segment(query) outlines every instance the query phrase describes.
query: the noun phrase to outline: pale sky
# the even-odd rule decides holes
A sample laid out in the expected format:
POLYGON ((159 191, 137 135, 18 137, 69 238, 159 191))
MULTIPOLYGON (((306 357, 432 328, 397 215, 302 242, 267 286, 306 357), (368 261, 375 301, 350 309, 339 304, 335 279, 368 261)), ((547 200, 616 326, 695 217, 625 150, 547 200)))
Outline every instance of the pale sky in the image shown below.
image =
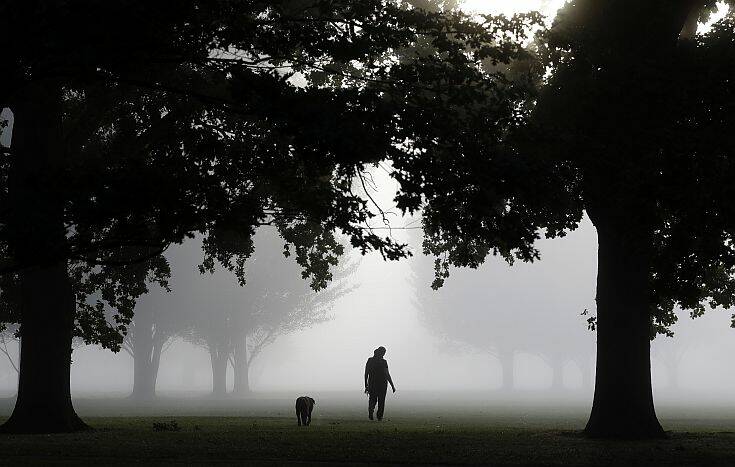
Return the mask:
POLYGON ((510 14, 529 11, 539 11, 550 17, 565 3, 565 0, 465 0, 463 8, 468 11, 472 11, 480 13, 496 13, 510 14))
MULTIPOLYGON (((545 15, 550 21, 554 17, 556 12, 563 6, 566 0, 464 0, 463 5, 463 10, 481 13, 490 13, 497 14, 502 13, 508 15, 519 12, 534 11, 539 11, 545 15)), ((699 29, 700 33, 705 31, 716 21, 722 18, 730 8, 721 0, 718 4, 719 9, 706 24, 701 24, 699 29)))

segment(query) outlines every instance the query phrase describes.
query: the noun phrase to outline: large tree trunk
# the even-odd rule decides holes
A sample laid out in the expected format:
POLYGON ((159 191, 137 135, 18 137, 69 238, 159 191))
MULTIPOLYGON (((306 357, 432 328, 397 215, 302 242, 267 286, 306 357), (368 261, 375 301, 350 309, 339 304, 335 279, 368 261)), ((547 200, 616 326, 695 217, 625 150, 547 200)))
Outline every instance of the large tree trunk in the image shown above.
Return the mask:
POLYGON ((75 431, 86 427, 73 409, 70 392, 70 376, 72 329, 74 306, 74 296, 69 281, 65 262, 50 266, 34 268, 21 274, 22 300, 22 332, 20 360, 20 371, 17 400, 11 417, 1 428, 2 432, 23 433, 47 433, 75 431))
POLYGON ((649 263, 647 259, 646 246, 635 240, 637 236, 634 226, 629 225, 625 229, 607 222, 596 222, 599 246, 597 290, 597 348, 596 381, 592 411, 585 430, 588 435, 597 437, 646 438, 662 437, 664 433, 657 419, 654 407, 651 383, 650 338, 651 327, 649 279, 649 263))
POLYGON ((22 433, 67 432, 86 428, 72 407, 70 386, 71 345, 75 307, 75 297, 69 276, 65 258, 67 251, 63 199, 58 190, 63 182, 59 168, 63 166, 63 146, 61 142, 61 104, 60 89, 55 83, 40 82, 33 86, 29 86, 27 92, 12 109, 14 113, 13 157, 9 185, 9 220, 7 228, 12 256, 26 267, 19 275, 21 292, 21 333, 20 370, 17 400, 11 417, 0 429, 5 432, 22 433))
POLYGON ((565 145, 573 163, 582 169, 585 207, 598 232, 599 246, 597 293, 597 351, 595 391, 592 412, 585 431, 591 436, 638 438, 660 437, 664 434, 654 411, 650 372, 650 332, 653 301, 650 290, 652 236, 655 228, 650 222, 657 217, 656 190, 651 184, 659 172, 654 168, 659 158, 649 129, 668 122, 659 110, 661 71, 675 59, 679 37, 694 9, 702 6, 702 0, 579 0, 567 3, 552 29, 552 39, 562 46, 575 49, 575 59, 555 73, 554 81, 540 97, 535 112, 539 127, 558 135, 566 135, 565 145))
POLYGON ((136 348, 134 352, 134 380, 133 389, 131 394, 131 398, 137 400, 150 400, 154 398, 156 394, 155 390, 156 384, 158 367, 154 367, 152 360, 153 355, 156 350, 152 346, 144 350, 139 350, 136 342, 136 348))
POLYGON ((226 378, 228 358, 228 353, 214 348, 210 348, 210 357, 212 368, 212 395, 216 397, 224 397, 226 394, 226 386, 227 378, 226 378))
POLYGON ((501 389, 504 391, 512 391, 514 388, 514 351, 501 351, 499 354, 499 360, 501 364, 502 370, 502 382, 501 389))
POLYGON ((150 310, 140 310, 140 313, 136 313, 133 334, 134 383, 131 398, 138 400, 150 400, 155 398, 157 377, 164 338, 158 335, 152 320, 150 310))
POLYGON ((234 382, 233 393, 237 395, 248 395, 251 391, 249 381, 249 361, 247 353, 247 337, 245 337, 235 346, 233 358, 234 382))

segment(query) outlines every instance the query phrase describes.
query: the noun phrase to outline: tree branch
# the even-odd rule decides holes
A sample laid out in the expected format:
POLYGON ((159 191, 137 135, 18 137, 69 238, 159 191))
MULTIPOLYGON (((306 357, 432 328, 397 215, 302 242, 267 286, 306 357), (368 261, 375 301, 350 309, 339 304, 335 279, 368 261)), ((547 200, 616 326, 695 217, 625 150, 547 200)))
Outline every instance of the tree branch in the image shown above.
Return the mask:
POLYGON ((0 347, 0 352, 4 353, 10 363, 17 374, 19 374, 19 369, 14 360, 11 356, 7 347, 7 343, 4 335, 0 333, 0 341, 2 345, 2 347, 0 347))

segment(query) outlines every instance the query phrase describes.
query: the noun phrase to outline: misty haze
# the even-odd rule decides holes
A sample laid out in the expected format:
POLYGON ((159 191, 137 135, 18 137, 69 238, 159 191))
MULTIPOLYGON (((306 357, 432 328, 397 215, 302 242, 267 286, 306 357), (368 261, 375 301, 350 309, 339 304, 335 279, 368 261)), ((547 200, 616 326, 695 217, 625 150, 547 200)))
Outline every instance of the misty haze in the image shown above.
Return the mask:
POLYGON ((732 465, 735 460, 735 279, 735 93, 735 0, 576 0, 418 0, 105 2, 28 0, 0 2, 4 57, 0 64, 0 462, 10 465, 209 464, 628 465, 732 465))
MULTIPOLYGON (((432 290, 433 260, 422 255, 415 231, 395 231, 394 236, 411 244, 415 256, 403 262, 385 264, 380 257, 351 255, 354 269, 344 281, 355 289, 329 304, 326 321, 280 335, 254 358, 250 371, 250 388, 258 397, 272 391, 279 393, 340 391, 359 394, 363 361, 379 344, 389 348, 391 365, 403 390, 435 394, 431 397, 464 398, 463 391, 486 393, 502 399, 515 396, 553 403, 557 398, 574 399, 583 407, 591 399, 594 379, 594 333, 588 330, 587 316, 595 316, 594 288, 596 275, 596 235, 587 220, 580 229, 565 238, 545 241, 540 246, 542 261, 511 266, 492 258, 478 270, 465 269, 453 271, 446 285, 437 291, 432 290), (512 366, 512 384, 503 380, 512 366)), ((674 328, 675 338, 660 335, 652 343, 652 380, 659 399, 680 398, 707 406, 714 400, 726 403, 735 386, 735 375, 727 357, 735 348, 729 313, 719 310, 693 321, 683 312, 674 328)), ((136 304, 139 309, 164 307, 167 313, 205 322, 224 312, 246 315, 253 304, 250 287, 240 288, 234 275, 220 269, 213 274, 199 274, 200 241, 193 239, 165 253, 172 265, 171 292, 156 286, 136 304)), ((175 397, 203 396, 212 393, 212 364, 206 344, 192 342, 185 329, 166 336, 156 386, 157 394, 175 397)), ((116 353, 80 342, 74 345, 71 379, 72 392, 77 397, 127 396, 133 389, 134 360, 126 351, 116 353)), ((8 397, 15 393, 17 381, 18 340, 6 335, 3 345, 9 354, 2 362, 2 392, 8 397)), ((292 275, 291 283, 301 280, 299 268, 277 251, 270 251, 272 275, 292 275)), ((232 393, 234 381, 232 365, 228 365, 227 390, 232 393)), ((273 230, 265 227, 257 236, 274 236, 273 230)))

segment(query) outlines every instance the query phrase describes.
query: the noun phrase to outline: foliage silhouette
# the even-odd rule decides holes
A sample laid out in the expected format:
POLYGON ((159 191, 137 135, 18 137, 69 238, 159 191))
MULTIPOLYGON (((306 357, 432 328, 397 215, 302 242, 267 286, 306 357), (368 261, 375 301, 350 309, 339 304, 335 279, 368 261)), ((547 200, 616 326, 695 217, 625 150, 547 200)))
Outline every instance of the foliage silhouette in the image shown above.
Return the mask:
MULTIPOLYGON (((521 46, 526 25, 539 21, 537 17, 489 18, 479 22, 459 14, 425 13, 398 2, 378 0, 235 2, 228 0, 207 1, 115 2, 34 0, 0 6, 0 29, 4 30, 6 55, 0 66, 0 107, 13 111, 13 140, 0 157, 0 273, 17 283, 22 340, 19 393, 15 410, 2 429, 15 432, 57 432, 84 428, 73 409, 69 391, 70 346, 75 319, 89 332, 106 331, 88 339, 120 339, 117 331, 101 325, 100 307, 79 321, 75 301, 75 269, 90 273, 159 257, 168 246, 200 232, 205 238, 205 254, 238 268, 252 251, 241 242, 209 242, 231 231, 248 238, 258 225, 276 223, 285 239, 299 240, 299 231, 318 224, 324 232, 341 231, 362 251, 378 250, 389 260, 406 256, 405 248, 365 226, 373 216, 367 201, 352 192, 352 181, 360 178, 366 165, 388 158, 414 160, 423 141, 443 142, 450 121, 462 125, 480 114, 464 110, 473 107, 498 111, 484 123, 504 128, 525 88, 477 69, 477 59, 505 61, 524 53, 521 46), (440 55, 397 62, 392 51, 406 49, 430 36, 440 55), (426 115, 445 114, 441 127, 426 115)), ((296 260, 317 285, 323 285, 331 247, 328 241, 321 246, 295 245, 296 260)), ((401 208, 417 210, 421 198, 412 193, 401 200, 401 208)), ((120 313, 120 330, 131 318, 120 313)))
MULTIPOLYGON (((505 150, 486 157, 469 157, 462 144, 470 135, 457 135, 451 176, 463 182, 461 191, 428 190, 428 208, 424 214, 427 253, 436 254, 437 287, 447 277, 450 265, 477 267, 491 253, 510 261, 538 259, 535 242, 542 234, 551 239, 575 228, 585 211, 597 229, 599 245, 597 295, 597 364, 595 398, 586 431, 591 436, 644 438, 664 435, 655 414, 650 381, 650 339, 673 323, 675 305, 701 315, 706 305, 730 307, 733 303, 735 252, 732 247, 733 221, 728 180, 732 179, 732 94, 726 84, 735 69, 732 41, 735 31, 731 13, 704 36, 691 36, 691 21, 707 13, 714 2, 609 0, 569 2, 560 12, 553 26, 537 42, 540 64, 528 63, 530 72, 536 72, 539 93, 530 106, 528 122, 507 133, 505 150)), ((432 170, 404 169, 411 179, 439 180, 432 170)))

